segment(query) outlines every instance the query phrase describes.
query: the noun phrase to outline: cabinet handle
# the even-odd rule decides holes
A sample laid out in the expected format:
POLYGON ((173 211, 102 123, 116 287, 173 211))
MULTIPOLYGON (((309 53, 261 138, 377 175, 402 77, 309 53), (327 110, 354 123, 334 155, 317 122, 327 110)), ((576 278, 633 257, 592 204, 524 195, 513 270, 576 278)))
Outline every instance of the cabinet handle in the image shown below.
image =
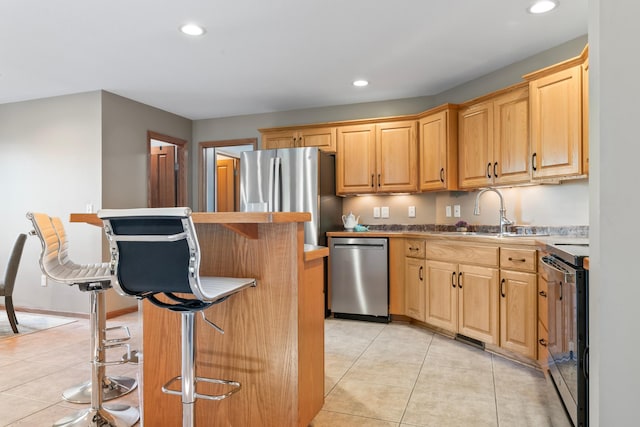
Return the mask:
POLYGON ((533 171, 536 171, 537 169, 536 165, 537 161, 537 153, 534 152, 532 155, 532 167, 533 171))
POLYGON ((563 292, 562 285, 562 281, 560 281, 559 284, 559 300, 561 301, 563 298, 563 292))
POLYGON ((493 171, 494 177, 496 177, 497 179, 498 175, 497 170, 498 162, 495 162, 493 166, 493 171))
POLYGON ((371 187, 374 187, 374 174, 372 174, 371 177, 371 187))
POLYGON ((409 247, 409 250, 412 251, 417 251, 420 249, 416 247, 409 247))
POLYGON ((458 274, 458 287, 461 288, 462 288, 462 274, 464 273, 460 272, 458 274))
POLYGON ((506 297, 506 293, 505 295, 504 290, 505 279, 504 278, 501 280, 500 289, 500 293, 503 298, 506 297))
POLYGON ((540 340, 539 338, 539 344, 545 347, 549 346, 548 345, 547 341, 545 339, 541 338, 540 340))
POLYGON ((545 291, 541 290, 540 292, 539 290, 539 295, 546 298, 547 297, 547 293, 545 291))
POLYGON ((423 266, 420 266, 419 271, 419 277, 420 281, 423 281, 423 266))
POLYGON ((381 185, 381 174, 378 174, 378 187, 382 186, 381 185))
POLYGON ((487 176, 487 178, 491 178, 491 163, 488 163, 487 166, 486 170, 487 176))
POLYGON ((526 262, 526 259, 524 258, 516 258, 508 257, 508 260, 514 262, 526 262))
POLYGON ((443 184, 444 182, 444 168, 441 168, 440 173, 440 180, 443 184))
POLYGON ((456 288, 455 277, 456 277, 456 273, 454 272, 452 272, 451 283, 453 288, 456 288))

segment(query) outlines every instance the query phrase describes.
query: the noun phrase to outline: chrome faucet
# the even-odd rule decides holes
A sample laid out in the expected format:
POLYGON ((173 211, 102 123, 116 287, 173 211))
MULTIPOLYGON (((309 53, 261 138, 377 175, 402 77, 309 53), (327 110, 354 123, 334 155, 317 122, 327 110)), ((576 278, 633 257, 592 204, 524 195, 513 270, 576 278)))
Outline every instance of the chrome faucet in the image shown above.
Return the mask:
POLYGON ((480 215, 480 207, 479 202, 480 198, 484 193, 488 191, 492 191, 498 194, 500 201, 499 220, 500 230, 499 234, 502 236, 505 232, 504 228, 507 225, 512 225, 513 221, 509 220, 506 216, 506 210, 504 204, 504 200, 502 195, 500 191, 494 188, 483 188, 477 195, 475 200, 474 215, 480 215))

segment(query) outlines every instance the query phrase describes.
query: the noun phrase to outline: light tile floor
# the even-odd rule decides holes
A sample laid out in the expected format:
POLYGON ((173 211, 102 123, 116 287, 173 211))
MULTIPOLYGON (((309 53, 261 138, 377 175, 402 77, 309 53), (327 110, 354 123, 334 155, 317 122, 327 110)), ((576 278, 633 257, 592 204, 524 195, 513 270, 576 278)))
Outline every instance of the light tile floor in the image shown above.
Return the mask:
MULTIPOLYGON (((420 328, 402 323, 383 324, 327 318, 325 325, 325 405, 313 422, 312 427, 500 426, 564 427, 570 426, 557 397, 549 398, 550 384, 540 372, 420 328)), ((31 334, 0 340, 0 426, 46 426, 87 406, 65 402, 59 393, 66 388, 89 379, 89 323, 81 318, 76 322, 31 334)), ((132 347, 138 348, 140 333, 138 313, 132 313, 108 321, 108 326, 127 325, 133 334, 132 347)), ((137 365, 121 365, 107 367, 108 374, 137 377, 137 365)), ((122 398, 108 402, 138 406, 139 394, 136 390, 122 398)), ((120 358, 123 350, 107 352, 109 360, 120 358)))

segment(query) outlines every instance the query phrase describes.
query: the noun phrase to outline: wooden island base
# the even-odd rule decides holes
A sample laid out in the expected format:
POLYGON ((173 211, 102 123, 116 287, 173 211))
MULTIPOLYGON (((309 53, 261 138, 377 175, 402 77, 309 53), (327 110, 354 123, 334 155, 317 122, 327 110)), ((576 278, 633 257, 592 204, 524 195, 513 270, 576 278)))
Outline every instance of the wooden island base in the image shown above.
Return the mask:
MULTIPOLYGON (((257 278, 257 287, 246 289, 204 312, 207 318, 226 331, 222 335, 196 315, 196 376, 240 381, 242 389, 225 400, 217 401, 198 399, 195 405, 196 425, 203 426, 276 427, 307 426, 321 409, 324 402, 324 259, 328 254, 328 248, 305 252, 303 222, 311 219, 308 213, 252 214, 193 213, 202 254, 201 275, 257 278)), ((145 426, 182 426, 181 397, 164 394, 160 388, 173 377, 180 375, 181 357, 181 326, 179 313, 159 308, 146 301, 143 305, 143 367, 141 412, 145 426)), ((198 383, 197 392, 205 394, 219 394, 222 390, 206 383, 198 383)))

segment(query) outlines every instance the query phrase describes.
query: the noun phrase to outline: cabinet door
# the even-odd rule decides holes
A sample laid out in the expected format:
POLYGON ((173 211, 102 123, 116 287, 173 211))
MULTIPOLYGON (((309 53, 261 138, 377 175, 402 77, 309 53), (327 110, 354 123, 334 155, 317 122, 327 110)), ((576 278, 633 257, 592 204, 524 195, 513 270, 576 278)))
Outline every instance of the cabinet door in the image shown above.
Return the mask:
POLYGON ((405 278, 407 286, 406 291, 406 315, 413 318, 425 322, 425 270, 425 260, 407 257, 405 259, 405 278))
POLYGON ((528 93, 528 87, 524 87, 498 97, 494 101, 494 150, 492 172, 495 184, 504 184, 526 182, 530 181, 530 161, 528 93))
POLYGON ((323 151, 336 153, 336 127, 322 127, 320 128, 301 129, 298 133, 298 137, 300 141, 300 146, 309 147, 318 147, 323 151))
POLYGON ((426 322, 434 326, 456 333, 458 324, 458 291, 457 287, 458 279, 457 264, 438 261, 426 260, 426 322))
POLYGON ((501 270, 500 293, 500 347, 516 352, 535 360, 537 352, 537 283, 535 274, 505 270, 501 270))
POLYGON ((581 66, 576 66, 555 73, 530 82, 531 134, 533 170, 532 174, 534 178, 554 177, 580 174, 582 165, 582 133, 581 66))
POLYGON ((295 131, 289 130, 285 131, 280 131, 264 133, 262 135, 262 140, 261 149, 269 149, 288 148, 292 148, 296 146, 297 135, 295 131))
POLYGON ((413 121, 383 123, 376 126, 377 192, 417 192, 417 140, 416 133, 417 123, 413 121))
POLYGON ((457 175, 457 111, 445 110, 420 119, 419 124, 419 190, 424 191, 449 189, 454 190, 458 188, 457 175))
POLYGON ((337 131, 336 178, 336 193, 341 194, 355 194, 372 193, 376 191, 375 182, 376 175, 375 132, 375 125, 355 125, 351 126, 339 127, 337 131))
POLYGON ((460 188, 473 188, 485 186, 492 184, 493 150, 493 105, 490 101, 468 107, 459 112, 459 142, 458 152, 459 162, 458 169, 460 188))
POLYGON ((461 264, 459 268, 458 297, 458 333, 491 344, 498 344, 498 334, 499 302, 498 294, 499 270, 495 268, 473 266, 461 264))

